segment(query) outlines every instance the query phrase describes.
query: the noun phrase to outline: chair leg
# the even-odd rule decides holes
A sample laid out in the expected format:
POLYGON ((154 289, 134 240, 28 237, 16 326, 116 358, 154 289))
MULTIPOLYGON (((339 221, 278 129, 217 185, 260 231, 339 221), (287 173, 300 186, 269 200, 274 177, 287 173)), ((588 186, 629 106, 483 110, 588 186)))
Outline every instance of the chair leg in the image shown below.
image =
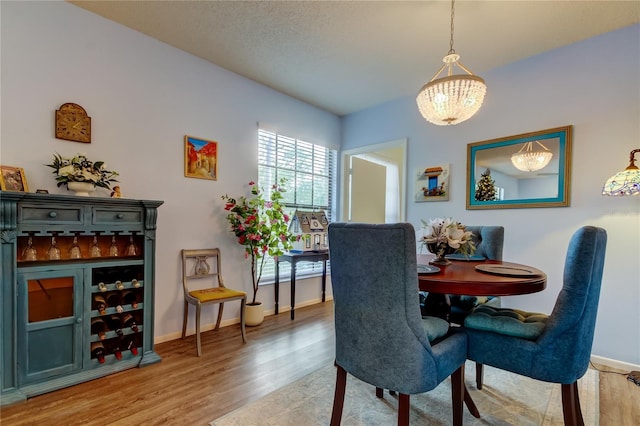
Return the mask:
POLYGON ((379 398, 383 398, 384 394, 384 390, 382 388, 378 387, 376 387, 376 397, 379 398))
POLYGON ((463 417, 463 406, 465 395, 464 372, 464 364, 454 372, 451 376, 452 401, 453 415, 453 426, 461 426, 463 417))
POLYGON ((481 390, 483 385, 483 364, 476 362, 476 386, 478 390, 481 390))
POLYGON ((200 327, 201 305, 199 302, 196 306, 196 330, 197 352, 197 356, 200 357, 201 355, 201 342, 200 327))
POLYGON ((246 298, 243 298, 241 301, 240 322, 241 326, 241 330, 243 342, 246 342, 245 321, 245 316, 246 298))
POLYGON ((330 424, 332 426, 340 426, 343 409, 346 386, 347 372, 343 368, 336 364, 337 369, 336 384, 335 390, 333 407, 331 419, 330 424))
POLYGON ((186 336, 186 332, 188 316, 188 308, 189 304, 186 300, 184 303, 183 316, 182 339, 184 339, 186 336))
POLYGON ((409 426, 409 417, 410 399, 410 395, 401 393, 399 393, 398 417, 398 426, 409 426))
POLYGON ((584 426, 584 422, 581 410, 578 391, 577 381, 570 384, 562 384, 562 400, 563 406, 564 424, 567 426, 584 426))
POLYGON ((223 303, 219 303, 219 307, 217 319, 215 329, 216 331, 220 329, 219 328, 221 321, 223 313, 224 303, 222 302, 223 303))

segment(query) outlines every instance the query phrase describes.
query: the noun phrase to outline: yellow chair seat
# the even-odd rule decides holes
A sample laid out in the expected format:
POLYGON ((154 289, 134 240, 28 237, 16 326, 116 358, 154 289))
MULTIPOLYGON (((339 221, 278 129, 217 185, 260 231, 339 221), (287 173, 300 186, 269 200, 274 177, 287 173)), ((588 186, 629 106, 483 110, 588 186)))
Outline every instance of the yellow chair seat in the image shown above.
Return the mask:
POLYGON ((193 297, 198 299, 202 303, 210 302, 210 301, 222 299, 227 299, 237 297, 242 297, 247 296, 245 292, 235 290, 227 288, 218 287, 216 288, 210 288, 190 291, 189 294, 193 297))

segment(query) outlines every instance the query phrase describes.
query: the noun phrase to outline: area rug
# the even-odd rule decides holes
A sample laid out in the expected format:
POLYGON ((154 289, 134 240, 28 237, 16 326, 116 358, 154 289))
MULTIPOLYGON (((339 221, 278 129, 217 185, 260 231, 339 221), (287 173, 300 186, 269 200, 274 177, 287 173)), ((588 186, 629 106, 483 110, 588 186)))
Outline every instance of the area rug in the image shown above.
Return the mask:
MULTIPOLYGON (((515 425, 519 426, 538 425, 563 425, 560 385, 542 382, 487 366, 484 369, 484 386, 480 392, 475 388, 474 363, 467 362, 465 369, 467 387, 481 414, 480 420, 475 418, 464 408, 464 425, 515 425)), ((336 371, 334 365, 329 365, 252 403, 246 405, 211 422, 211 426, 294 426, 328 425, 330 421, 334 391, 336 371)), ((385 392, 384 399, 378 399, 375 395, 375 388, 348 375, 342 424, 348 426, 397 425, 397 397, 385 392)), ((452 418, 450 381, 446 380, 435 389, 427 393, 411 396, 410 425, 451 425, 452 418)), ((599 414, 598 377, 596 370, 589 370, 579 382, 579 392, 585 425, 598 425, 599 414)))

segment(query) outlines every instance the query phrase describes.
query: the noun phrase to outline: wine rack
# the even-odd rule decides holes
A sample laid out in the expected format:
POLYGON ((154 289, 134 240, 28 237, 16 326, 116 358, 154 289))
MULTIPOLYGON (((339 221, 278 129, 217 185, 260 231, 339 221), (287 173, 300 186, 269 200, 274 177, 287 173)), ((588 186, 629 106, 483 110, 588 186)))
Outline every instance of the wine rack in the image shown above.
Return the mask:
POLYGON ((161 201, 113 199, 59 195, 1 192, 0 197, 0 257, 2 261, 2 287, 0 291, 0 330, 2 334, 0 353, 0 380, 2 405, 130 368, 143 366, 161 361, 153 347, 153 317, 156 217, 161 201))

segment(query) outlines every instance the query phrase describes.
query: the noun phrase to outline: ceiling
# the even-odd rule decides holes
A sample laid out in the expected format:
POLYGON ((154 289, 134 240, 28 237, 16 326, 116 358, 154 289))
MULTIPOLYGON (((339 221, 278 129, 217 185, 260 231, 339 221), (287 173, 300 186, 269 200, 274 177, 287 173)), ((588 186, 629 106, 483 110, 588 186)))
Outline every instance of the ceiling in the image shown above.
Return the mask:
MULTIPOLYGON (((432 78, 449 50, 451 4, 447 1, 121 1, 92 1, 69 1, 76 5, 197 56, 226 69, 298 99, 339 115, 344 115, 404 96, 415 95, 421 86, 432 78)), ((520 0, 502 1, 460 0, 455 3, 454 49, 461 57, 461 63, 479 76, 492 69, 600 34, 640 22, 640 1, 556 1, 520 0)))

